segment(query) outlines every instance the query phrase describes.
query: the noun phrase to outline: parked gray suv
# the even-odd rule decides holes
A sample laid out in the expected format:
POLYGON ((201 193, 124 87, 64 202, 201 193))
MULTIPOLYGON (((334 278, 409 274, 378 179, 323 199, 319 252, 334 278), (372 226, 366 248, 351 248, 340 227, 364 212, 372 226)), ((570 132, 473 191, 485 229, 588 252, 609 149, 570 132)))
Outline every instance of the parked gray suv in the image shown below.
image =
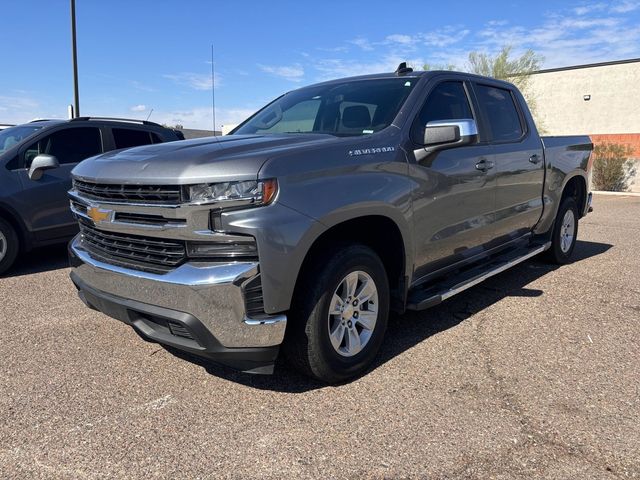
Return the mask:
POLYGON ((77 223, 69 210, 67 192, 71 186, 71 170, 82 160, 107 151, 183 139, 182 133, 148 121, 86 117, 69 120, 40 120, 0 130, 0 275, 10 267, 20 251, 27 251, 35 247, 68 241, 78 230, 77 223))
POLYGON ((281 345, 290 362, 306 373, 327 382, 340 382, 362 373, 371 365, 384 339, 389 311, 423 310, 542 252, 553 262, 568 263, 575 245, 579 219, 590 210, 589 182, 592 144, 589 137, 540 137, 522 95, 512 83, 457 72, 414 72, 402 64, 395 73, 348 78, 309 86, 285 94, 252 116, 226 137, 135 148, 90 158, 75 167, 71 203, 82 230, 70 245, 73 281, 86 304, 128 324, 149 339, 251 372, 270 372, 281 345))

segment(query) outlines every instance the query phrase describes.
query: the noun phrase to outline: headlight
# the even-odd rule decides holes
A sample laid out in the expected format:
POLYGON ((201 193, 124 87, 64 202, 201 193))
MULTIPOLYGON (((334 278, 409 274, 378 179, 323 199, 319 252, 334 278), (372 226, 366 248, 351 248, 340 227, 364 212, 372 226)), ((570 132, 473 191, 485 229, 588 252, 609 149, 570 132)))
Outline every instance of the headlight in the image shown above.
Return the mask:
POLYGON ((255 181, 225 182, 221 183, 205 184, 199 184, 188 186, 187 194, 190 202, 195 203, 230 202, 235 201, 246 202, 253 205, 265 205, 271 203, 276 196, 278 189, 278 185, 276 179, 267 179, 269 180, 255 181))

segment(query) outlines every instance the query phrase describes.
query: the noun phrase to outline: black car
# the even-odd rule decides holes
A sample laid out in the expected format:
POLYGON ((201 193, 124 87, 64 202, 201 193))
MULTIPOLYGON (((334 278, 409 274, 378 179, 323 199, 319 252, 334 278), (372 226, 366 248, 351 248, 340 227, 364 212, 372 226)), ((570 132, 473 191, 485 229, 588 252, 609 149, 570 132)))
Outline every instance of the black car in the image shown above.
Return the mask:
POLYGON ((70 211, 67 192, 71 187, 71 170, 82 160, 104 152, 137 146, 175 141, 185 139, 181 132, 147 121, 90 117, 79 117, 69 120, 38 120, 0 130, 0 275, 10 267, 20 251, 27 251, 35 247, 68 241, 77 231, 77 225, 70 211))

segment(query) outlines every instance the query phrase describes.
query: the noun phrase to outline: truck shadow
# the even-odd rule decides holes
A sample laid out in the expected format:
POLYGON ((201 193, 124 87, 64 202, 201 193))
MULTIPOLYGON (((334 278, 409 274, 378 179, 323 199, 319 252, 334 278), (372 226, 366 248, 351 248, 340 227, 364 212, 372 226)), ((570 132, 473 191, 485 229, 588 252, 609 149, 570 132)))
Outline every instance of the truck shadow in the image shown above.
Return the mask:
MULTIPOLYGON (((454 327, 470 317, 506 297, 538 297, 544 294, 543 290, 527 288, 528 284, 559 268, 559 266, 546 264, 535 258, 487 280, 462 294, 454 297, 433 308, 419 312, 408 312, 403 315, 394 315, 390 317, 386 337, 376 361, 370 370, 374 370, 419 343, 434 335, 454 327)), ((272 376, 244 374, 171 349, 172 353, 204 367, 209 373, 243 385, 258 389, 290 393, 300 393, 315 389, 327 386, 302 375, 287 365, 285 360, 280 359, 272 376)), ((574 253, 574 263, 605 253, 613 245, 595 242, 577 241, 574 253)))

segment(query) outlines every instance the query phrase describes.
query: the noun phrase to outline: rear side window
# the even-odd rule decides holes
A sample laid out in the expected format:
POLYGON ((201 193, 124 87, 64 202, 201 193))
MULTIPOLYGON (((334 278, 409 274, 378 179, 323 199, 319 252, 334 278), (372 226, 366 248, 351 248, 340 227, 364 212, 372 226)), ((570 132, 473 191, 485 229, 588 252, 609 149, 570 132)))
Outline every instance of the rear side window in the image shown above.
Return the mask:
POLYGON ((102 153, 102 143, 99 129, 92 127, 79 127, 75 128, 67 128, 56 132, 43 138, 29 146, 24 153, 26 167, 28 167, 35 156, 39 154, 47 154, 55 156, 58 160, 60 164, 77 163, 89 157, 102 153))
POLYGON ((509 90, 483 85, 477 85, 477 96, 480 107, 484 112, 490 132, 490 137, 492 141, 502 142, 519 140, 523 134, 523 130, 519 114, 512 95, 509 90))
POLYGON ((149 132, 142 130, 130 129, 112 128, 116 149, 126 148, 151 144, 152 143, 161 143, 159 142, 154 142, 149 132))

